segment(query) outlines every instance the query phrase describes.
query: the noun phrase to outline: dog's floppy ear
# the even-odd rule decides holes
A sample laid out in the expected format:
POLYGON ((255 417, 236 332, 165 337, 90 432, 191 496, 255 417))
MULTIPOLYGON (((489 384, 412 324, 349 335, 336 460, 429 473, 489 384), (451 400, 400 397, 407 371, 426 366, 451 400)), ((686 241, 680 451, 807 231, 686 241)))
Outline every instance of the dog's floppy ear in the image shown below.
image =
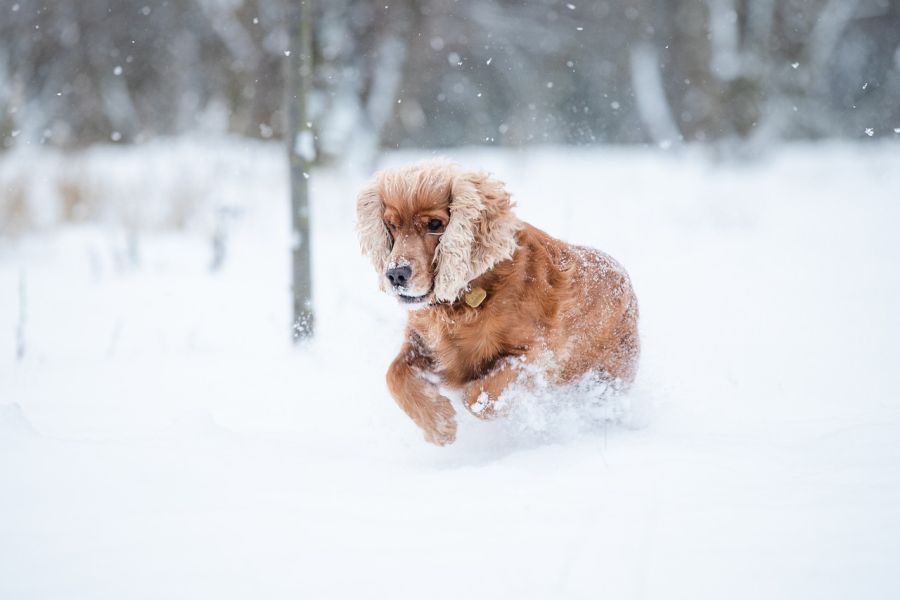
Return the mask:
POLYGON ((450 194, 450 219, 438 245, 436 252, 435 298, 439 301, 454 301, 468 287, 469 282, 486 272, 497 263, 511 258, 516 248, 516 231, 522 226, 511 210, 510 194, 505 190, 502 182, 492 179, 486 173, 458 173, 453 176, 450 194))
POLYGON ((383 277, 391 251, 392 239, 383 219, 384 213, 384 206, 379 191, 379 185, 377 180, 372 180, 357 196, 357 233, 362 253, 370 259, 379 275, 380 286, 383 286, 383 277))

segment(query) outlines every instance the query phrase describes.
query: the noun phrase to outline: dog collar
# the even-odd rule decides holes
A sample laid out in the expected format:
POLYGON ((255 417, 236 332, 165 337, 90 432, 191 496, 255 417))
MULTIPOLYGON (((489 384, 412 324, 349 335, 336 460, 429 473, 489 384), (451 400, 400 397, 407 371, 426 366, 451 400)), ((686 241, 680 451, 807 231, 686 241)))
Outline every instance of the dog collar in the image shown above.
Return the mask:
POLYGON ((487 295, 486 289, 479 287, 474 287, 464 295, 464 300, 467 305, 473 308, 476 308, 482 304, 487 295))

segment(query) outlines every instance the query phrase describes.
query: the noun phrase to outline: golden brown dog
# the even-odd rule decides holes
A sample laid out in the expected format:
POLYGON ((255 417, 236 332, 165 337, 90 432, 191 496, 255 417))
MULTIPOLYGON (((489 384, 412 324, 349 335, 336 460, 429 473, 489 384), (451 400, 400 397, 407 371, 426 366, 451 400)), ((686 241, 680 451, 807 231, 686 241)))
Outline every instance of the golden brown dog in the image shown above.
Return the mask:
POLYGON ((637 302, 626 273, 611 257, 593 249, 568 245, 515 218, 505 185, 483 173, 467 172, 450 163, 434 161, 378 172, 357 198, 358 235, 363 253, 372 259, 383 288, 411 307, 405 341, 387 373, 388 388, 402 409, 424 430, 426 440, 441 446, 453 442, 456 435, 455 411, 448 399, 440 395, 438 385, 462 390, 466 408, 478 417, 489 418, 503 411, 497 399, 511 382, 527 379, 528 369, 538 364, 548 381, 561 384, 589 374, 625 387, 633 380, 639 351, 637 302))

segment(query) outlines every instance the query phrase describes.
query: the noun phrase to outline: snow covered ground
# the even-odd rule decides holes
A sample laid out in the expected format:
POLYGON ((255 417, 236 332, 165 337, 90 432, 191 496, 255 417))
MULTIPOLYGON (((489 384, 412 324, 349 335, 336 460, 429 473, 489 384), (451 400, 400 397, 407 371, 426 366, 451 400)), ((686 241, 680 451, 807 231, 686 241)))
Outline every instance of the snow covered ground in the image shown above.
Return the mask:
MULTIPOLYGON (((452 448, 431 448, 388 396, 382 376, 401 339, 404 311, 376 291, 375 276, 358 251, 353 228, 354 193, 367 173, 323 169, 313 174, 317 339, 299 351, 289 344, 286 176, 278 147, 241 142, 203 144, 161 142, 139 149, 93 151, 78 167, 102 200, 88 224, 45 228, 0 243, 0 598, 156 599, 243 598, 900 598, 900 166, 898 145, 794 146, 747 165, 715 164, 692 152, 673 155, 634 150, 534 149, 522 152, 469 150, 446 153, 466 166, 487 168, 508 182, 524 218, 560 238, 605 249, 628 267, 641 302, 644 349, 640 374, 623 423, 588 427, 543 410, 511 423, 480 423, 462 413, 458 441, 452 448), (210 271, 213 224, 223 208, 228 251, 222 269, 210 271), (180 233, 164 228, 175 195, 191 205, 180 233)), ((425 153, 396 153, 385 164, 421 159, 425 153)))

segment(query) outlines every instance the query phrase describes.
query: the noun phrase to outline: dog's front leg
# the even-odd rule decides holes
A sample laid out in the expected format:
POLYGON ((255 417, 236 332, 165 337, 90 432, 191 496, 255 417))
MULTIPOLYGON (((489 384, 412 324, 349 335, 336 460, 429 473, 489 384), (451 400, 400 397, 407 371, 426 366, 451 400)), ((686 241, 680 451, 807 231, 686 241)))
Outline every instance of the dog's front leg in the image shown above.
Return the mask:
POLYGON ((431 361, 418 350, 420 345, 408 342, 403 345, 399 354, 391 364, 386 376, 388 388, 398 404, 424 432, 426 441, 441 446, 449 444, 455 440, 457 428, 454 409, 448 399, 440 395, 436 385, 425 379, 424 373, 431 369, 431 361))
POLYGON ((474 415, 483 419, 489 419, 502 414, 504 408, 497 402, 502 392, 511 383, 519 379, 523 373, 522 368, 525 363, 526 359, 522 358, 509 358, 504 360, 488 374, 471 382, 466 386, 463 399, 465 407, 474 415))

